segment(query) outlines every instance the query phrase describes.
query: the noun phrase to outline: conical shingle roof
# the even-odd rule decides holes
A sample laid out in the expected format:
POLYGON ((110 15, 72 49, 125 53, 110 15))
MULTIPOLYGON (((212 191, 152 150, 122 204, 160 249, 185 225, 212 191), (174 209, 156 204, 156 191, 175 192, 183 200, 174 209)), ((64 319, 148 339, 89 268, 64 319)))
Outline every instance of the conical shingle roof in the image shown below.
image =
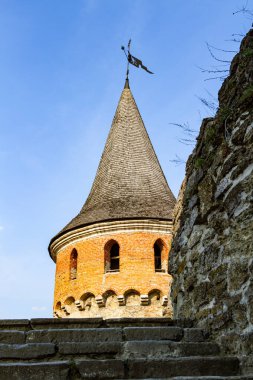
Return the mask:
POLYGON ((175 198, 168 185, 148 135, 127 81, 122 92, 95 178, 94 182, 89 195, 85 203, 80 212, 53 240, 68 231, 92 223, 111 220, 118 220, 134 218, 149 218, 172 220, 172 213, 175 203, 175 198))

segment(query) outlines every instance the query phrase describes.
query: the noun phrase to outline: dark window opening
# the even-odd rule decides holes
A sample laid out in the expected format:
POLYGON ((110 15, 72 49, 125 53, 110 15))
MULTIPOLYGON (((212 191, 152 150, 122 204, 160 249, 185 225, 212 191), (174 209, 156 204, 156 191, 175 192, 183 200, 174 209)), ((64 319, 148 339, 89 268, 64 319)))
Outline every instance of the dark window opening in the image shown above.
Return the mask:
POLYGON ((73 280, 77 278, 77 260, 78 254, 76 249, 73 249, 72 253, 71 251, 70 264, 70 280, 73 280))
POLYGON ((159 243, 155 243, 154 247, 155 261, 155 271, 157 272, 161 272, 163 271, 162 268, 161 250, 160 246, 157 244, 159 243))
POLYGON ((113 271, 119 271, 119 245, 116 243, 112 245, 110 252, 110 270, 113 271))

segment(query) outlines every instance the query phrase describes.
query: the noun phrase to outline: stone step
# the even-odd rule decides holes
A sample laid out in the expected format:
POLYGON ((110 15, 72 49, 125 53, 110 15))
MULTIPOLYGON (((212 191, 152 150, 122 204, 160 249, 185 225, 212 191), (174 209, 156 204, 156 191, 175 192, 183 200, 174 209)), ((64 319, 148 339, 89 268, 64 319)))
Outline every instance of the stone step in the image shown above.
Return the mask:
POLYGON ((219 347, 217 344, 210 342, 203 342, 199 343, 193 342, 153 341, 131 341, 127 342, 112 341, 108 342, 69 342, 59 343, 57 346, 52 343, 37 343, 15 344, 0 344, 0 360, 11 359, 19 359, 24 360, 37 359, 52 356, 59 352, 60 355, 84 355, 91 356, 95 354, 100 356, 115 355, 124 359, 143 358, 149 359, 185 356, 213 356, 219 354, 219 347))
MULTIPOLYGON (((186 376, 188 377, 182 376, 169 378, 169 380, 253 380, 253 376, 243 375, 239 375, 241 376, 225 376, 227 377, 221 376, 186 376)), ((144 380, 148 380, 150 379, 146 379, 144 380)), ((133 378, 132 380, 134 380, 133 378)))
POLYGON ((32 329, 48 329, 71 328, 69 329, 78 328, 95 328, 103 327, 101 328, 110 327, 127 327, 170 326, 174 326, 186 328, 189 328, 193 326, 193 321, 184 319, 180 320, 174 320, 167 318, 160 318, 113 318, 105 320, 101 318, 35 318, 30 320, 26 319, 0 319, 0 330, 17 330, 26 331, 32 329))
MULTIPOLYGON (((170 326, 166 327, 126 327, 122 329, 120 328, 91 328, 59 329, 31 330, 26 332, 26 343, 69 342, 94 341, 120 341, 124 340, 128 341, 137 340, 166 340, 179 341, 183 339, 186 342, 203 342, 205 339, 205 333, 200 329, 184 329, 177 327, 170 326)), ((13 334, 13 343, 15 343, 14 338, 13 334)), ((0 331, 0 337, 2 332, 0 331)))
POLYGON ((203 330, 194 328, 183 328, 171 326, 153 327, 130 327, 118 328, 114 327, 100 328, 62 328, 38 329, 22 331, 12 329, 10 330, 0 330, 0 343, 12 344, 33 343, 67 342, 93 341, 102 341, 141 340, 167 340, 178 341, 182 340, 186 342, 202 342, 206 340, 207 336, 203 330))
MULTIPOLYGON (((0 379, 17 380, 36 380, 40 379, 47 380, 63 380, 67 379, 75 380, 83 378, 110 379, 158 379, 189 380, 191 379, 198 380, 225 379, 230 379, 230 376, 236 376, 239 372, 239 364, 237 358, 212 358, 192 357, 187 358, 160 360, 129 360, 126 362, 117 359, 113 360, 109 359, 105 360, 86 360, 64 361, 40 363, 27 363, 23 362, 13 363, 0 363, 0 379)), ((243 377, 238 376, 233 378, 243 379, 243 377)))
POLYGON ((27 319, 7 319, 1 320, 0 318, 0 331, 3 330, 19 330, 24 331, 31 329, 30 321, 27 319))
MULTIPOLYGON (((61 361, 57 362, 33 363, 14 362, 16 363, 0 363, 0 380, 61 380, 65 380, 69 379, 70 370, 70 366, 68 361, 61 361)), ((73 380, 76 378, 72 377, 73 380)))
POLYGON ((169 378, 179 376, 227 376, 234 376, 240 374, 239 359, 232 357, 226 357, 222 358, 216 357, 182 357, 178 358, 169 358, 165 360, 153 360, 149 359, 135 360, 129 360, 128 363, 129 378, 142 379, 146 379, 153 378, 157 379, 162 378, 169 378))
POLYGON ((27 332, 26 343, 49 343, 53 342, 55 343, 68 342, 101 342, 118 341, 122 341, 122 330, 118 328, 99 328, 101 329, 91 328, 81 329, 75 328, 77 329, 60 329, 38 330, 32 330, 27 332))
POLYGON ((106 327, 106 326, 103 319, 101 318, 59 318, 61 319, 55 318, 35 318, 30 320, 31 329, 37 329, 41 330, 46 329, 72 329, 79 328, 77 329, 84 328, 93 328, 106 327))
POLYGON ((1 330, 0 333, 0 344, 20 344, 25 343, 26 337, 25 331, 7 330, 1 330))
POLYGON ((60 355, 92 355, 97 354, 95 355, 120 354, 123 350, 123 343, 121 342, 84 342, 76 343, 70 342, 66 342, 64 343, 59 343, 58 346, 58 351, 60 355))
POLYGON ((178 327, 125 327, 123 330, 125 340, 134 340, 134 341, 138 340, 142 341, 143 340, 169 340, 178 341, 182 339, 184 334, 184 332, 182 328, 178 327))
MULTIPOLYGON (((197 376, 180 376, 165 378, 168 380, 253 380, 253 375, 241 375, 239 376, 197 376)), ((145 378, 145 380, 154 380, 154 378, 145 378)), ((131 379, 134 380, 138 380, 136 379, 131 379)), ((156 380, 160 380, 158 379, 156 378, 156 380)))
POLYGON ((189 328, 193 326, 193 322, 192 320, 182 319, 173 320, 173 319, 161 317, 162 318, 116 318, 106 319, 104 322, 106 326, 111 327, 140 327, 171 326, 175 326, 185 328, 189 328))
POLYGON ((17 359, 22 360, 26 359, 28 360, 32 359, 36 359, 48 357, 56 354, 56 348, 54 344, 48 343, 42 343, 38 344, 33 344, 0 344, 0 360, 7 359, 17 359))
POLYGON ((219 347, 216 343, 210 342, 184 342, 162 341, 129 341, 124 343, 122 356, 124 359, 143 358, 150 359, 154 359, 174 357, 178 357, 183 356, 183 357, 192 356, 210 356, 219 355, 220 351, 219 347))

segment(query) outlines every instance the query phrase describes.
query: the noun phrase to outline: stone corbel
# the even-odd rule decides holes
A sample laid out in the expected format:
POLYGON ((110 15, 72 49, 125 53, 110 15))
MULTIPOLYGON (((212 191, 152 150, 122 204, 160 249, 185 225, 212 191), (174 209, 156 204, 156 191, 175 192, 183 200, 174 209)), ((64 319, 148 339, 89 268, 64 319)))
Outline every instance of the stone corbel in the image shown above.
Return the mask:
POLYGON ((105 307, 105 302, 102 296, 97 296, 95 299, 96 302, 99 308, 100 307, 101 309, 101 307, 105 307))
POLYGON ((162 306, 167 306, 168 304, 168 297, 167 296, 163 296, 162 299, 162 306))
POLYGON ((116 298, 118 299, 119 306, 125 306, 125 304, 126 304, 124 295, 120 295, 116 298))
POLYGON ((66 316, 70 315, 70 314, 67 309, 66 306, 62 306, 61 309, 66 315, 66 316))
POLYGON ((79 311, 85 310, 84 309, 80 300, 76 300, 75 303, 76 306, 79 311))
POLYGON ((149 299, 148 295, 142 295, 140 296, 141 304, 141 305, 145 306, 149 305, 149 299))

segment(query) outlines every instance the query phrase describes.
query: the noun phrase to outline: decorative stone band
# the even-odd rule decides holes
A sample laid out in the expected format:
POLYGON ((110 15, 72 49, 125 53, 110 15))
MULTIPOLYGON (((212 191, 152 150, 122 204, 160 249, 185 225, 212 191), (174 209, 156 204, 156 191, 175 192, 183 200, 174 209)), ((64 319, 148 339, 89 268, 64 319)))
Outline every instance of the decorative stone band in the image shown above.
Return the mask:
POLYGON ((157 219, 137 219, 135 220, 126 220, 105 222, 97 223, 79 228, 72 231, 67 232, 51 243, 50 248, 50 254, 54 261, 56 261, 56 256, 61 249, 74 242, 85 239, 108 234, 117 233, 129 233, 137 231, 157 233, 166 234, 171 234, 172 226, 172 221, 161 220, 157 219))
MULTIPOLYGON (((74 309, 73 307, 69 305, 65 305, 61 307, 61 310, 66 317, 71 316, 71 314, 76 311, 75 310, 80 312, 86 309, 83 305, 83 302, 80 300, 78 300, 73 303, 74 309)), ((150 296, 149 298, 148 294, 144 294, 140 296, 139 306, 149 306, 151 303, 150 296)), ((96 305, 100 308, 104 308, 106 307, 106 303, 104 298, 100 295, 95 298, 96 305)), ((126 301, 124 295, 117 296, 118 306, 126 306, 126 301)), ((161 306, 163 307, 167 307, 168 305, 168 301, 169 301, 167 296, 163 296, 161 300, 161 306)), ((61 317, 60 311, 55 309, 54 314, 53 314, 55 318, 57 318, 61 317)))

